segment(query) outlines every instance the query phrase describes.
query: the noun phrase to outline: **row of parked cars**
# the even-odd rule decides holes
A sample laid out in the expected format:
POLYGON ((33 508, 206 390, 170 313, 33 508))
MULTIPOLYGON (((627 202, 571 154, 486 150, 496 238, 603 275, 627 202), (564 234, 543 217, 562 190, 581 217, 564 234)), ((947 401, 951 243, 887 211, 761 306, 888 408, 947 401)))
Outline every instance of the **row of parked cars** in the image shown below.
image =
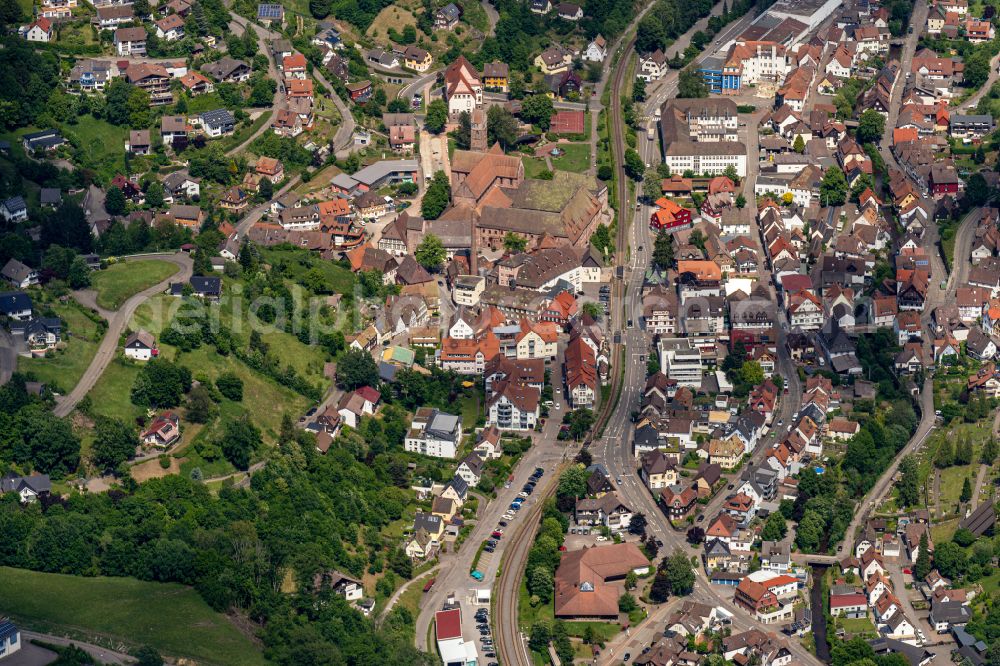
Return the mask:
MULTIPOLYGON (((488 610, 484 608, 479 608, 474 615, 477 624, 477 628, 480 634, 480 638, 484 653, 485 658, 496 658, 495 647, 491 635, 488 610)), ((495 661, 487 664, 487 666, 499 666, 495 661)))
MULTIPOLYGON (((489 539, 484 542, 483 551, 489 553, 494 553, 504 533, 504 529, 515 519, 525 500, 533 493, 538 481, 544 474, 544 469, 539 467, 535 469, 529 480, 524 486, 518 496, 513 499, 507 511, 502 517, 497 526, 491 534, 489 539)), ((477 580, 483 580, 483 574, 478 570, 473 570, 470 575, 477 580)))

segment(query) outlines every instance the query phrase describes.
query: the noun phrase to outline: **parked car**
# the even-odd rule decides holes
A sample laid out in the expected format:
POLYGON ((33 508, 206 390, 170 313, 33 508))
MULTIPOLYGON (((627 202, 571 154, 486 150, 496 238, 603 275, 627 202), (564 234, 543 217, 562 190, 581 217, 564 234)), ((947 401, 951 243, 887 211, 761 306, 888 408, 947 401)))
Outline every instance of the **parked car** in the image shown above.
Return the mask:
POLYGON ((478 570, 473 570, 470 574, 471 577, 478 581, 482 581, 484 578, 484 574, 478 570))

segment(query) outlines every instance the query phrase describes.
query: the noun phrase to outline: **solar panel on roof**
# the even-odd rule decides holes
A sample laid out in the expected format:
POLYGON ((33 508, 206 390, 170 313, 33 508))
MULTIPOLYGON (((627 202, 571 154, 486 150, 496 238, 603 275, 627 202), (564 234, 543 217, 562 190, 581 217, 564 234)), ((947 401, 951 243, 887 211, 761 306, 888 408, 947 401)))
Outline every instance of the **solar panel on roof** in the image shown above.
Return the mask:
POLYGON ((258 7, 258 16, 261 18, 280 18, 283 13, 283 7, 279 4, 260 4, 258 7))

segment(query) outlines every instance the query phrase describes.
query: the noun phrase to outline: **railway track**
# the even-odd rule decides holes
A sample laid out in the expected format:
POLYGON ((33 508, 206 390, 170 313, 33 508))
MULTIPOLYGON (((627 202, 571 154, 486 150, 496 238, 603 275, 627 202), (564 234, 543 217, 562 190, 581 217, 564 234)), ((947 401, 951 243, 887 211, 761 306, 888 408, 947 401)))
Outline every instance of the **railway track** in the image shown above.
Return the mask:
MULTIPOLYGON (((632 38, 625 47, 619 59, 613 76, 610 109, 610 136, 617 172, 618 221, 614 273, 611 298, 613 306, 610 327, 615 330, 611 345, 612 381, 609 392, 602 404, 590 433, 581 446, 589 447, 597 433, 601 433, 614 412, 624 380, 624 367, 621 362, 623 348, 619 332, 626 317, 624 310, 626 283, 623 269, 627 245, 627 221, 630 210, 626 177, 624 170, 624 144, 621 93, 623 78, 636 41, 632 38), (618 315, 618 321, 614 322, 614 314, 618 315)), ((565 461, 548 480, 538 499, 512 536, 512 544, 505 554, 498 579, 499 594, 493 611, 493 624, 496 631, 498 661, 503 666, 531 666, 531 659, 520 633, 518 614, 518 605, 521 581, 528 556, 538 529, 543 505, 556 491, 560 474, 570 463, 565 461)), ((575 456, 578 446, 567 451, 575 456)))

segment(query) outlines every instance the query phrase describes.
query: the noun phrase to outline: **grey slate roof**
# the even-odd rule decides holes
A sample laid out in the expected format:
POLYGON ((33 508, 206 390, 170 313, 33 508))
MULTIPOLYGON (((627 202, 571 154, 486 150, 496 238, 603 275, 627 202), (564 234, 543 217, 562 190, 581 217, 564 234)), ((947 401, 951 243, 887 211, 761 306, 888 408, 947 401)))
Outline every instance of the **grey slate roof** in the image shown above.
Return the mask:
POLYGON ((0 294, 0 314, 9 315, 13 313, 33 309, 33 304, 29 295, 23 292, 4 292, 0 294))

